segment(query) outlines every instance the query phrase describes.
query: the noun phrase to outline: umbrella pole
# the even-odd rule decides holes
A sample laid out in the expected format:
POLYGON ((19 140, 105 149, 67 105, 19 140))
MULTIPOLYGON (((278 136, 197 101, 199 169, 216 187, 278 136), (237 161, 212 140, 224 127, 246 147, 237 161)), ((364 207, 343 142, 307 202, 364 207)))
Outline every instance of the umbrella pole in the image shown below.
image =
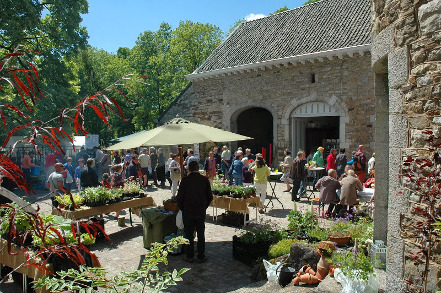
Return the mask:
POLYGON ((183 155, 183 149, 182 145, 180 145, 178 146, 179 154, 179 161, 181 168, 181 178, 185 177, 184 176, 184 169, 183 162, 184 164, 183 155))

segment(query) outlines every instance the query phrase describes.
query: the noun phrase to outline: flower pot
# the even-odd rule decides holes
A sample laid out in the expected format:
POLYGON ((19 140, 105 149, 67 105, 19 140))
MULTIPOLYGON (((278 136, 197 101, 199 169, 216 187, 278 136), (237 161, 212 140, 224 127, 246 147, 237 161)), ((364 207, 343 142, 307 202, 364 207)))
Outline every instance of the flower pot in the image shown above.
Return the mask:
POLYGON ((330 241, 331 241, 337 244, 338 247, 343 247, 348 245, 351 237, 349 236, 343 236, 339 237, 333 236, 329 236, 330 241))

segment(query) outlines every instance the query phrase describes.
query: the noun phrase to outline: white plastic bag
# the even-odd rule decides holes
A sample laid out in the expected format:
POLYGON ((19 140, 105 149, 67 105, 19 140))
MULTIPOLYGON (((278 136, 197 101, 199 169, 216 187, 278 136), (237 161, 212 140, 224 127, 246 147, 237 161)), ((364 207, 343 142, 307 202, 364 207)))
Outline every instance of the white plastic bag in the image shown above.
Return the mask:
POLYGON ((182 212, 180 209, 176 216, 176 225, 180 230, 184 229, 184 225, 183 221, 182 212))
POLYGON ((379 285, 377 277, 375 277, 372 273, 367 282, 357 279, 351 279, 343 274, 343 273, 339 268, 335 268, 334 277, 336 281, 338 281, 343 286, 342 293, 377 293, 379 285))
POLYGON ((278 268, 280 264, 278 261, 276 264, 272 264, 268 261, 267 260, 263 260, 264 266, 266 270, 268 282, 277 281, 278 279, 277 268, 278 268))

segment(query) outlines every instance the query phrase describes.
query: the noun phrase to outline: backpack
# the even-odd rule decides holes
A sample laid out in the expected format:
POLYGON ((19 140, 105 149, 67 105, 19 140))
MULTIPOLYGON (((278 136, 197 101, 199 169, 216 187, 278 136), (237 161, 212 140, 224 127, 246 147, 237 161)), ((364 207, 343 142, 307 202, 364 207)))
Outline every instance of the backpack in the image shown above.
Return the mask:
POLYGON ((354 155, 353 160, 353 165, 354 171, 361 171, 365 169, 365 167, 362 162, 362 160, 361 153, 358 153, 354 155))

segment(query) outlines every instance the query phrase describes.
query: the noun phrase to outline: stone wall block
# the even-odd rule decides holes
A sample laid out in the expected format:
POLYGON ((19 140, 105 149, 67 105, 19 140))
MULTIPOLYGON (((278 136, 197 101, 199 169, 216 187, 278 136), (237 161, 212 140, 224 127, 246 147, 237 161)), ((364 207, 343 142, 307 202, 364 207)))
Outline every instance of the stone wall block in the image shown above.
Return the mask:
POLYGON ((431 50, 429 54, 427 59, 429 60, 427 61, 441 61, 441 48, 436 48, 438 49, 431 50))
POLYGON ((389 143, 390 147, 392 147, 403 148, 407 146, 407 120, 401 115, 390 115, 389 118, 389 143))
MULTIPOLYGON (((403 267, 404 257, 403 253, 404 249, 404 241, 399 238, 392 237, 388 235, 387 256, 387 268, 388 274, 387 281, 397 282, 396 278, 401 279, 404 272, 403 267)), ((390 292, 400 292, 402 291, 387 291, 390 292)), ((389 285, 388 288, 390 290, 389 285)))
POLYGON ((411 129, 410 136, 411 137, 410 142, 410 146, 414 148, 423 148, 426 146, 426 142, 424 141, 426 138, 428 136, 422 133, 423 130, 415 129, 411 129))
POLYGON ((421 49, 411 52, 412 62, 412 66, 415 66, 419 64, 424 62, 426 59, 426 52, 424 49, 421 49))
POLYGON ((441 84, 435 84, 437 85, 433 86, 432 91, 432 95, 435 97, 441 97, 441 84))
POLYGON ((426 4, 421 5, 418 10, 418 18, 420 25, 421 32, 425 35, 428 35, 438 30, 441 30, 441 1, 436 0, 432 0, 426 4))
POLYGON ((433 80, 431 76, 429 75, 423 75, 425 76, 417 77, 416 81, 418 86, 426 86, 431 85, 433 84, 433 80))
POLYGON ((380 32, 377 36, 373 41, 371 47, 372 45, 372 52, 373 52, 371 61, 373 65, 382 58, 387 55, 394 50, 394 27, 390 26, 380 32))
POLYGON ((430 64, 421 64, 414 67, 413 67, 411 71, 411 75, 416 76, 420 76, 425 74, 430 70, 431 66, 430 64))
POLYGON ((422 129, 429 127, 431 122, 427 117, 421 116, 419 117, 411 117, 407 120, 409 120, 409 124, 411 128, 422 129))
POLYGON ((401 48, 392 52, 388 56, 389 76, 389 88, 398 88, 407 82, 408 78, 408 53, 407 48, 401 48))
POLYGON ((401 114, 403 111, 403 96, 401 92, 401 91, 392 88, 390 89, 389 90, 389 109, 390 113, 392 113, 401 114))

